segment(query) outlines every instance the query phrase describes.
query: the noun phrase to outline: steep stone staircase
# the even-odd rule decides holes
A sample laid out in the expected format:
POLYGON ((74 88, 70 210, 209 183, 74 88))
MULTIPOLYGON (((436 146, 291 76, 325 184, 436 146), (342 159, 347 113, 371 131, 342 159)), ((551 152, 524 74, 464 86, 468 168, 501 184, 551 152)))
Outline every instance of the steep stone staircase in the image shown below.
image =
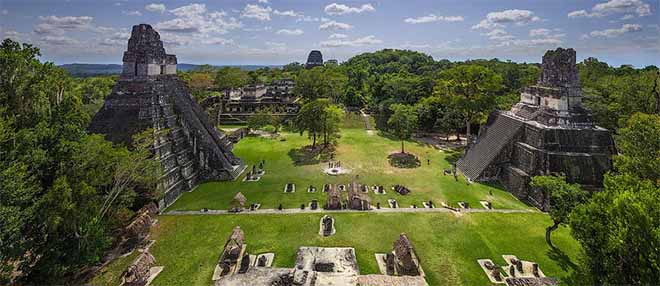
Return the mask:
POLYGON ((457 162, 457 168, 462 171, 467 178, 473 181, 478 181, 483 172, 492 162, 501 151, 521 129, 525 122, 502 113, 498 113, 493 122, 482 131, 477 142, 470 148, 464 157, 457 162))

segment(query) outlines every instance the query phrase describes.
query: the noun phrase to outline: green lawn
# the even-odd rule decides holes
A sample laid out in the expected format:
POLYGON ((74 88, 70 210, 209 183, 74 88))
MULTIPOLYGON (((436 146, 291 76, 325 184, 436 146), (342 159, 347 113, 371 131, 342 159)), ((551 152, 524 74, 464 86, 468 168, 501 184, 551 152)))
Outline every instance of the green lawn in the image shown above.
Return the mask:
MULTIPOLYGON (((159 216, 159 222, 152 231, 152 237, 157 240, 151 250, 159 265, 166 266, 153 285, 210 285, 213 270, 223 246, 233 227, 239 224, 245 232, 249 253, 275 252, 274 267, 292 267, 295 262, 295 252, 299 246, 342 246, 355 248, 361 273, 366 274, 379 272, 373 254, 391 251, 393 243, 401 232, 406 232, 416 249, 430 285, 490 285, 486 276, 475 260, 488 257, 498 264, 505 264, 500 255, 513 254, 522 259, 538 262, 545 274, 559 278, 566 285, 571 283, 564 280, 572 271, 575 254, 579 252, 579 246, 570 237, 568 229, 562 227, 553 234, 553 241, 561 251, 553 252, 544 242, 544 228, 551 223, 547 215, 540 213, 510 214, 490 213, 470 213, 458 217, 450 213, 335 213, 337 234, 330 237, 322 237, 318 235, 319 220, 322 214, 268 215, 175 216, 167 215, 159 216)), ((107 271, 101 276, 93 281, 118 282, 111 279, 112 271, 107 271)), ((119 259, 116 264, 124 264, 119 259)))
POLYGON ((422 162, 422 166, 414 169, 400 169, 390 166, 386 155, 400 150, 400 142, 375 134, 368 134, 360 124, 360 118, 354 118, 348 126, 357 128, 346 128, 341 130, 341 137, 338 142, 336 160, 341 161, 343 167, 351 169, 353 173, 339 176, 329 176, 322 172, 327 163, 319 161, 319 157, 308 158, 299 149, 312 143, 306 136, 283 132, 278 138, 248 137, 235 144, 234 153, 251 166, 265 159, 266 174, 259 182, 242 182, 243 176, 232 182, 213 182, 202 184, 192 192, 184 194, 168 210, 228 209, 233 196, 240 191, 247 197, 248 201, 261 203, 263 208, 277 208, 280 203, 286 208, 297 208, 315 198, 323 204, 326 195, 320 191, 324 183, 341 184, 348 184, 358 175, 358 182, 371 185, 376 184, 385 185, 387 195, 377 195, 370 193, 373 205, 379 202, 383 206, 387 206, 387 199, 392 198, 396 199, 402 207, 414 204, 421 206, 422 201, 432 200, 437 204, 442 201, 455 205, 459 201, 467 201, 472 207, 481 207, 478 200, 491 200, 494 208, 509 209, 523 209, 530 208, 499 187, 483 184, 468 184, 461 178, 457 181, 451 176, 442 176, 442 170, 450 168, 449 158, 457 155, 440 151, 426 144, 414 142, 405 142, 406 151, 416 154, 422 162), (389 189, 395 184, 403 184, 413 192, 406 196, 402 196, 389 189), (296 184, 296 193, 283 193, 284 185, 290 182, 296 184), (319 191, 313 194, 307 193, 306 188, 310 185, 315 185, 319 191))

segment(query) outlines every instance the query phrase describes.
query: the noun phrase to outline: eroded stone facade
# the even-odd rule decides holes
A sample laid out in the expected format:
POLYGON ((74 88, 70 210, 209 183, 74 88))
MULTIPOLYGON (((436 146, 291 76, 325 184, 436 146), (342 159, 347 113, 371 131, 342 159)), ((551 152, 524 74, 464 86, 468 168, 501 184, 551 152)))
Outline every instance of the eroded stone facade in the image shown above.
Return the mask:
POLYGON ((176 56, 165 54, 159 34, 148 24, 141 24, 133 27, 127 50, 124 55, 124 71, 99 112, 95 115, 89 128, 92 133, 104 134, 107 140, 131 146, 132 136, 150 128, 156 132, 156 139, 152 147, 155 159, 160 161, 165 173, 160 181, 160 187, 164 192, 164 197, 159 203, 161 209, 175 201, 183 192, 192 190, 199 182, 209 180, 230 180, 236 178, 245 167, 241 160, 231 153, 232 145, 225 134, 219 132, 210 121, 207 114, 193 99, 186 85, 176 74, 176 56), (149 65, 160 65, 158 73, 149 65))
POLYGON ((491 114, 476 141, 456 165, 468 179, 475 181, 499 180, 508 190, 522 200, 529 202, 542 209, 547 209, 547 195, 529 188, 531 177, 539 175, 558 174, 564 175, 569 182, 579 183, 588 189, 598 189, 602 186, 603 176, 611 167, 611 156, 616 153, 613 139, 609 131, 594 124, 590 112, 582 106, 582 97, 576 62, 576 54, 574 49, 559 49, 547 52, 543 58, 542 71, 537 84, 524 89, 521 93, 521 100, 509 111, 498 111, 491 114))

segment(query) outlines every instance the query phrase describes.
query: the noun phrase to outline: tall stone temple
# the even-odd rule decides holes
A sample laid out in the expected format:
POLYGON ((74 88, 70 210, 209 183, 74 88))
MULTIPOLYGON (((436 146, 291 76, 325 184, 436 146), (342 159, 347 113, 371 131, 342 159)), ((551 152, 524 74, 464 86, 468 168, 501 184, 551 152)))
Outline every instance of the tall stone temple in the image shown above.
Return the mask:
POLYGON ((159 35, 149 24, 134 25, 127 49, 123 56, 123 71, 111 93, 106 99, 102 109, 95 115, 89 128, 90 132, 102 134, 113 143, 131 144, 132 136, 150 128, 154 129, 158 135, 152 147, 156 159, 160 161, 164 170, 164 174, 159 185, 164 191, 164 197, 159 203, 161 208, 174 202, 183 192, 192 190, 199 182, 209 180, 231 180, 239 176, 245 168, 243 162, 232 153, 232 144, 225 134, 221 133, 214 127, 205 111, 194 101, 186 85, 176 74, 177 57, 166 53, 159 35))
POLYGON ((542 60, 542 72, 536 84, 526 88, 521 92, 520 101, 509 111, 496 111, 490 115, 486 124, 481 130, 476 142, 469 148, 464 157, 457 162, 457 168, 471 181, 488 181, 499 180, 505 188, 520 199, 528 202, 542 209, 547 209, 547 195, 529 188, 531 177, 539 175, 560 174, 566 176, 567 181, 581 184, 585 189, 595 190, 602 187, 603 174, 611 168, 611 156, 616 153, 613 139, 609 131, 594 124, 590 112, 582 106, 582 97, 576 62, 576 52, 572 49, 559 48, 553 51, 547 51, 542 60))
POLYGON ((323 57, 321 52, 317 50, 313 50, 309 53, 305 67, 305 68, 309 69, 315 67, 324 65, 323 57))

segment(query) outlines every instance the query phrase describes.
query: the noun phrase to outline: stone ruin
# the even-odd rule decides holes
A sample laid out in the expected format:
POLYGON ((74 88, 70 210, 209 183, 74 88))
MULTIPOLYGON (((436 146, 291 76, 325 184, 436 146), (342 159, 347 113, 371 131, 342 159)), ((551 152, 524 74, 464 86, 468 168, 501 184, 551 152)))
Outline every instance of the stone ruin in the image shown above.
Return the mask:
POLYGON ((319 223, 319 235, 324 236, 329 236, 335 234, 336 231, 335 226, 335 220, 331 216, 325 215, 321 218, 321 219, 319 223))
MULTIPOLYGON (((297 250, 294 268, 251 267, 244 273, 238 273, 221 277, 215 281, 214 286, 329 286, 333 285, 352 286, 366 285, 375 286, 428 286, 423 275, 411 276, 395 276, 383 274, 376 274, 360 275, 355 250, 349 247, 311 247, 303 246, 297 250)), ((259 257, 255 260, 259 263, 259 257)))
POLYGON ((223 250, 213 275, 214 280, 218 280, 221 276, 237 273, 242 270, 246 264, 249 266, 249 256, 246 252, 245 236, 239 225, 233 229, 232 233, 226 242, 223 250))
POLYGON ((342 200, 341 193, 337 187, 333 185, 330 185, 327 194, 327 198, 326 202, 325 209, 330 210, 338 210, 342 209, 342 200))
POLYGON ((111 93, 106 97, 104 105, 94 117, 89 127, 89 132, 102 134, 110 141, 131 146, 132 136, 150 128, 155 131, 156 138, 152 147, 155 159, 160 161, 164 174, 159 184, 164 193, 164 198, 159 203, 161 208, 169 205, 177 199, 182 192, 192 190, 199 182, 209 180, 233 180, 245 169, 244 163, 231 152, 232 144, 226 135, 218 131, 213 125, 205 111, 196 103, 185 83, 176 74, 176 56, 166 53, 159 35, 150 25, 141 24, 133 26, 127 49, 124 53, 122 73, 111 93))
POLYGON ((370 210, 370 206, 371 200, 367 193, 362 192, 362 187, 366 187, 354 182, 348 185, 347 200, 348 208, 354 210, 370 210))
POLYGON ((520 101, 509 111, 496 111, 490 115, 485 126, 481 129, 477 139, 457 163, 457 167, 470 181, 488 181, 499 180, 507 190, 520 199, 528 202, 547 211, 548 200, 547 195, 529 187, 530 178, 537 175, 564 174, 570 183, 578 183, 587 189, 596 190, 602 188, 603 174, 611 168, 611 156, 616 153, 613 139, 609 131, 594 124, 590 112, 582 106, 582 97, 576 62, 575 50, 559 48, 553 51, 549 51, 543 56, 542 71, 537 84, 526 88, 521 92, 520 101))
POLYGON ((491 283, 496 284, 505 284, 511 286, 555 286, 559 284, 556 279, 550 277, 546 277, 540 269, 538 264, 533 262, 520 260, 516 256, 510 255, 502 255, 503 259, 507 262, 507 265, 501 267, 495 264, 489 259, 480 259, 477 261, 488 277, 491 283))
POLYGON ((152 269, 155 265, 155 259, 147 250, 137 257, 137 259, 130 265, 126 271, 122 274, 123 286, 143 286, 147 285, 152 275, 152 269))
POLYGON ((130 252, 140 245, 145 242, 148 237, 150 232, 150 228, 154 223, 159 212, 158 207, 155 203, 152 202, 145 205, 137 211, 134 218, 129 225, 124 228, 122 236, 122 249, 126 252, 130 252))
POLYGON ((422 275, 421 268, 413 247, 410 241, 407 237, 405 233, 402 233, 397 241, 396 240, 393 246, 393 252, 386 255, 386 269, 388 275, 407 276, 417 276, 422 275))
POLYGON ((319 66, 323 66, 324 64, 323 57, 321 52, 317 50, 313 50, 309 53, 305 67, 306 68, 308 69, 313 68, 319 66))
POLYGON ((402 195, 406 195, 410 193, 411 191, 409 189, 402 185, 395 185, 393 188, 396 192, 402 195))
POLYGON ((241 212, 244 208, 247 202, 247 198, 240 192, 238 192, 234 197, 231 203, 231 206, 230 211, 233 212, 241 212))

